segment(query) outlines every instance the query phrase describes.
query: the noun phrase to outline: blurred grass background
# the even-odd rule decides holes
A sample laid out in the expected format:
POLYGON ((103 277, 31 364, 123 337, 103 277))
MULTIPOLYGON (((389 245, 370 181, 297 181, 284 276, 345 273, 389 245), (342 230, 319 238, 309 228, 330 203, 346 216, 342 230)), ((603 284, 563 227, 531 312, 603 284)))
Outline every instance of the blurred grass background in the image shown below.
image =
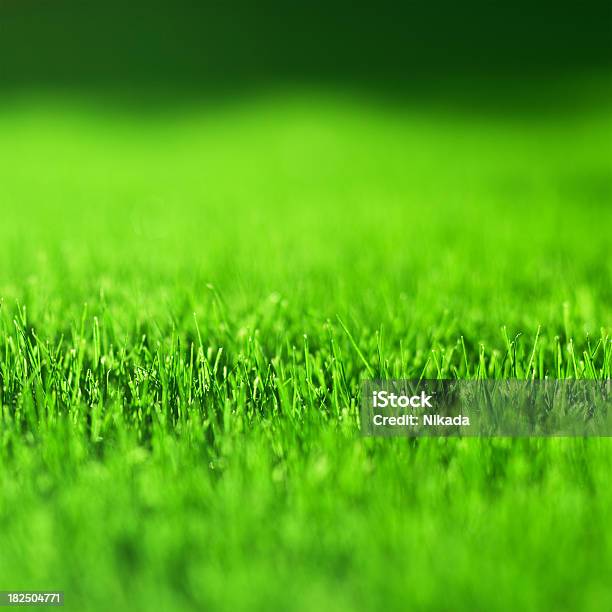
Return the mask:
MULTIPOLYGON (((178 115, 159 112, 144 115, 54 99, 4 108, 0 117, 4 146, 0 173, 5 206, 3 213, 4 298, 7 304, 39 295, 55 301, 58 313, 73 305, 78 310, 104 287, 105 300, 141 297, 157 318, 170 306, 163 288, 198 287, 211 282, 242 301, 247 312, 272 293, 290 294, 295 308, 305 312, 312 296, 324 316, 333 319, 346 305, 361 310, 361 324, 377 320, 387 290, 415 309, 411 317, 440 315, 447 311, 487 342, 499 339, 498 326, 533 329, 539 324, 555 325, 566 301, 580 318, 579 333, 595 335, 608 320, 610 301, 610 261, 604 229, 610 222, 612 189, 609 160, 611 127, 610 113, 599 105, 545 115, 527 113, 487 115, 418 106, 399 106, 305 90, 270 94, 237 103, 187 107, 178 115), (529 295, 529 309, 517 308, 516 298, 529 295)), ((183 307, 188 318, 199 303, 196 294, 183 307)), ((145 305, 135 302, 133 318, 145 305)))
POLYGON ((612 459, 608 440, 365 440, 358 437, 359 382, 368 372, 336 317, 345 323, 372 370, 379 376, 610 377, 612 286, 609 229, 612 219, 612 125, 608 5, 500 3, 376 5, 165 3, 136 4, 0 0, 0 589, 65 589, 68 609, 245 609, 608 610, 612 544, 606 525, 612 503, 608 482, 612 459))

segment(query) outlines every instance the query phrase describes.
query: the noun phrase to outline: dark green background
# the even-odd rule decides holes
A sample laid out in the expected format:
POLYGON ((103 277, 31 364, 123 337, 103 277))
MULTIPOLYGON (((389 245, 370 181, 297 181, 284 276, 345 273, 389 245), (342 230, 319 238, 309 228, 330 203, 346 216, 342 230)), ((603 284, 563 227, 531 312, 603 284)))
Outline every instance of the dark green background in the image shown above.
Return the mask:
POLYGON ((0 0, 0 85, 6 89, 38 87, 148 88, 169 85, 179 89, 217 89, 223 84, 231 87, 282 81, 355 82, 369 86, 411 91, 416 79, 474 75, 556 75, 606 69, 612 64, 610 2, 491 2, 475 0, 468 2, 302 2, 209 2, 154 0, 147 2, 103 2, 64 0, 0 0))

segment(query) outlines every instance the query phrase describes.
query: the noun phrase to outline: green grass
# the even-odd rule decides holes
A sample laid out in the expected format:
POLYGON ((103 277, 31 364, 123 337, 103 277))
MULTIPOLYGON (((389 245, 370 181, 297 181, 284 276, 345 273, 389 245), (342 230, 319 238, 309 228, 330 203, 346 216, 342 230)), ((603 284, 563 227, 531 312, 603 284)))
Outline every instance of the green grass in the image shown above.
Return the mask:
POLYGON ((358 406, 362 378, 612 377, 611 114, 599 108, 547 115, 461 115, 302 94, 144 116, 50 101, 3 105, 0 116, 0 590, 64 589, 68 609, 375 610, 611 610, 612 537, 610 533, 612 446, 608 439, 366 439, 359 437, 358 406))

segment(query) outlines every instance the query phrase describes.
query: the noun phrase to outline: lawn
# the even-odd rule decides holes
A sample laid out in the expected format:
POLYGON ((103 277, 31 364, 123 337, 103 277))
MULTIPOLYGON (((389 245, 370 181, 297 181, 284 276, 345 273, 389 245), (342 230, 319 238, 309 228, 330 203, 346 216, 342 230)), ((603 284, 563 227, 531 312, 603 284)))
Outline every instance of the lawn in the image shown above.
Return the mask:
POLYGON ((361 380, 376 378, 612 378, 612 168, 612 112, 602 104, 566 105, 556 110, 481 111, 316 92, 280 91, 266 95, 148 110, 55 98, 4 101, 0 116, 0 590, 63 590, 68 610, 508 610, 612 610, 611 441, 606 438, 378 439, 359 436, 361 380))

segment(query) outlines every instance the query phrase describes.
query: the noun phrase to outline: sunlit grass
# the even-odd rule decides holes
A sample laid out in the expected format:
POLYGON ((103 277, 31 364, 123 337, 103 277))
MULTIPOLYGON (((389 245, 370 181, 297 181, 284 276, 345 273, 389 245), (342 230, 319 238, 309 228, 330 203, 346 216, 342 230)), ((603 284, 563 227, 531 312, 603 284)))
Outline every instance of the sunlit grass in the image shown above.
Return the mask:
POLYGON ((612 455, 608 440, 367 440, 359 437, 357 405, 363 377, 611 378, 612 262, 608 229, 611 225, 610 114, 487 116, 442 114, 418 108, 399 109, 324 97, 289 97, 157 116, 106 113, 99 109, 34 104, 0 111, 0 589, 63 589, 74 608, 117 608, 330 609, 608 609, 612 603, 608 587, 612 542, 605 525, 612 500, 608 484, 612 455))

